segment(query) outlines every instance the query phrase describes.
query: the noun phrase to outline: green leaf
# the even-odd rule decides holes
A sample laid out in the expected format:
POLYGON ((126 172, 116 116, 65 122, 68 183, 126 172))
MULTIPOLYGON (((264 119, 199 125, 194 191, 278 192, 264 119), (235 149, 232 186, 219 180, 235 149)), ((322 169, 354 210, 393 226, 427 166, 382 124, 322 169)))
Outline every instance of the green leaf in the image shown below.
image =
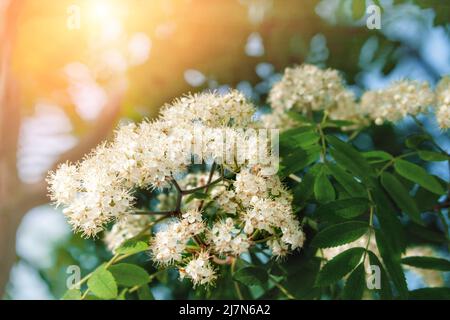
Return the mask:
POLYGON ((346 127, 354 125, 355 123, 351 121, 343 120, 328 120, 323 126, 322 124, 322 128, 335 127, 346 127))
POLYGON ((350 199, 345 199, 333 201, 326 204, 322 206, 317 210, 315 214, 320 218, 324 217, 325 219, 327 215, 335 215, 347 219, 351 219, 359 216, 369 210, 369 202, 367 198, 348 198, 350 199))
POLYGON ((350 221, 348 222, 340 223, 328 227, 318 233, 312 241, 311 246, 321 248, 326 248, 339 246, 348 243, 352 242, 358 239, 364 235, 368 231, 369 227, 368 223, 357 221, 350 221))
POLYGON ((117 297, 116 300, 126 300, 126 294, 128 293, 128 289, 126 288, 127 289, 123 289, 117 297))
POLYGON ((375 176, 375 172, 364 157, 356 149, 352 147, 350 143, 346 143, 333 136, 329 136, 325 139, 332 145, 334 149, 330 150, 331 156, 335 159, 337 163, 356 175, 361 178, 367 178, 365 177, 375 176))
POLYGON ((314 193, 316 200, 320 203, 324 203, 329 202, 334 200, 336 195, 335 192, 334 188, 330 181, 328 179, 325 173, 324 174, 323 171, 316 177, 314 185, 314 193))
POLYGON ((435 270, 444 271, 445 272, 450 271, 450 261, 446 260, 447 259, 432 257, 416 256, 412 256, 410 257, 406 257, 401 260, 402 264, 405 264, 414 267, 424 269, 431 269, 435 270))
POLYGON ((409 215, 413 221, 419 224, 423 224, 420 214, 419 210, 414 200, 410 195, 401 182, 393 175, 387 172, 383 172, 381 176, 381 183, 395 203, 396 203, 401 210, 409 215))
POLYGON ((407 231, 411 234, 423 240, 439 244, 442 244, 447 243, 447 239, 445 235, 429 229, 429 228, 415 224, 411 224, 407 226, 407 231))
POLYGON ((264 286, 268 279, 268 275, 265 269, 258 267, 248 266, 240 269, 236 271, 233 275, 233 279, 247 286, 253 286, 257 285, 264 286))
POLYGON ((369 160, 383 160, 388 161, 393 159, 393 156, 388 153, 384 151, 383 151, 373 150, 375 151, 370 151, 362 153, 363 157, 369 160))
POLYGON ((446 155, 441 153, 430 151, 424 150, 422 150, 418 152, 419 157, 423 160, 428 161, 448 161, 450 158, 446 155))
POLYGON ((433 288, 423 288, 414 290, 409 292, 409 299, 412 300, 450 300, 450 288, 444 287, 435 287, 433 288))
POLYGON ((352 14, 353 20, 358 20, 365 16, 366 7, 365 0, 353 0, 352 3, 352 14))
POLYGON ((287 148, 292 149, 292 142, 294 138, 303 134, 308 133, 314 133, 314 127, 312 126, 301 126, 295 128, 289 129, 281 133, 279 138, 280 140, 280 145, 287 148))
POLYGON ((195 199, 199 199, 204 200, 209 198, 208 194, 203 192, 204 191, 198 191, 191 194, 187 197, 186 203, 188 203, 195 199))
POLYGON ((400 263, 400 253, 393 252, 392 248, 387 244, 386 238, 384 234, 380 230, 376 230, 375 232, 377 244, 379 251, 385 266, 400 296, 400 298, 405 299, 408 297, 408 290, 406 281, 404 273, 400 263))
POLYGON ((434 210, 435 205, 438 203, 440 196, 425 189, 421 187, 419 187, 419 189, 415 192, 414 199, 418 207, 420 212, 429 212, 433 210, 434 210))
POLYGON ((342 298, 346 300, 359 300, 362 298, 364 291, 366 287, 366 275, 364 265, 362 262, 356 268, 350 275, 347 280, 342 294, 342 298))
POLYGON ((280 177, 287 177, 290 173, 295 173, 305 168, 319 159, 320 155, 320 145, 313 145, 303 150, 304 149, 297 148, 286 155, 281 154, 281 160, 280 169, 279 173, 280 177))
POLYGON ((281 160, 279 174, 281 177, 285 177, 292 173, 295 173, 301 170, 310 164, 310 161, 316 161, 310 158, 306 151, 298 148, 290 153, 286 154, 281 153, 281 160))
POLYGON ((136 265, 132 264, 124 263, 119 263, 121 264, 112 265, 109 269, 118 284, 129 287, 135 286, 139 286, 148 282, 149 282, 149 275, 146 270, 136 265))
POLYGON ((444 194, 445 190, 439 182, 424 169, 417 165, 407 161, 399 159, 395 161, 394 166, 396 172, 405 178, 418 184, 424 188, 430 191, 440 195, 444 194))
POLYGON ((285 113, 287 114, 287 116, 292 119, 300 123, 314 123, 313 121, 299 113, 294 111, 289 111, 285 113))
POLYGON ((118 254, 124 254, 122 255, 129 254, 134 254, 147 250, 149 246, 146 242, 138 240, 132 239, 126 241, 118 248, 114 251, 118 254))
POLYGON ((308 147, 305 147, 304 151, 306 152, 306 160, 307 166, 317 161, 320 157, 321 149, 320 145, 316 144, 308 147))
POLYGON ((392 299, 392 292, 390 283, 388 275, 384 267, 379 259, 372 251, 368 251, 369 261, 371 266, 377 266, 380 270, 380 285, 379 289, 374 289, 377 290, 380 296, 380 299, 384 300, 388 300, 392 299))
POLYGON ((340 166, 328 163, 327 166, 328 169, 331 174, 346 191, 351 195, 357 197, 366 197, 367 193, 364 187, 361 183, 357 182, 354 177, 343 170, 340 166))
POLYGON ((149 285, 144 285, 138 288, 137 292, 139 300, 154 300, 154 297, 148 286, 149 285))
POLYGON ((66 291, 64 295, 61 298, 61 300, 81 300, 82 297, 81 292, 79 289, 71 289, 67 291, 66 291))
POLYGON ((405 144, 408 148, 415 149, 419 147, 423 142, 430 140, 430 136, 422 134, 417 134, 409 136, 406 140, 405 143, 405 144))
POLYGON ((117 285, 113 276, 107 269, 102 265, 93 272, 87 283, 88 287, 93 294, 100 298, 105 299, 112 299, 116 298, 118 294, 118 290, 117 285))
POLYGON ((406 242, 405 233, 403 229, 403 226, 398 217, 393 205, 380 184, 376 183, 371 191, 374 203, 376 204, 375 213, 379 223, 381 229, 384 233, 388 244, 392 251, 399 255, 403 252, 406 246, 406 242))
POLYGON ((307 259, 298 255, 293 255, 286 261, 272 261, 277 265, 281 265, 286 268, 287 278, 283 285, 289 292, 293 294, 295 298, 302 299, 312 299, 316 298, 321 289, 314 286, 315 281, 318 271, 319 273, 321 260, 316 257, 311 257, 307 259))
POLYGON ((306 132, 293 136, 291 141, 290 141, 294 146, 295 147, 305 148, 312 145, 316 144, 319 141, 320 137, 317 133, 313 132, 306 132))
POLYGON ((302 177, 302 181, 293 188, 293 196, 294 198, 293 203, 296 205, 302 205, 311 197, 313 193, 314 179, 314 175, 308 172, 302 177))
POLYGON ((356 247, 347 250, 341 253, 336 256, 326 264, 324 266, 320 271, 316 279, 316 286, 327 286, 338 281, 350 272, 360 263, 362 256, 364 252, 364 248, 356 247))

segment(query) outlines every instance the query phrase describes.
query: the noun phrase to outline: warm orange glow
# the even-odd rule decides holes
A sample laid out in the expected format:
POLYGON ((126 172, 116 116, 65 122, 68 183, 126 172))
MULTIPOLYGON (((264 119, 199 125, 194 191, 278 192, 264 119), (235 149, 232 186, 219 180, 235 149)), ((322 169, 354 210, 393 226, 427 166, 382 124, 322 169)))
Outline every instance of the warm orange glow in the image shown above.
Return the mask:
POLYGON ((95 0, 97 1, 93 1, 90 5, 92 10, 91 12, 92 16, 96 19, 105 20, 111 18, 114 12, 113 12, 115 8, 111 5, 111 2, 107 3, 109 2, 102 0, 95 0))
POLYGON ((302 19, 305 13, 301 11, 292 12, 287 5, 279 8, 283 17, 289 12, 290 19, 278 25, 277 20, 269 15, 265 19, 266 27, 261 28, 248 20, 248 6, 237 1, 171 0, 26 0, 21 16, 14 57, 15 71, 28 98, 26 105, 31 106, 37 97, 49 99, 60 105, 72 106, 70 99, 63 99, 69 85, 65 72, 67 64, 78 63, 85 65, 104 83, 105 78, 125 74, 131 84, 127 93, 127 106, 146 106, 148 110, 156 110, 164 103, 185 92, 192 90, 192 86, 183 78, 186 70, 198 70, 218 83, 235 83, 243 79, 237 70, 248 74, 247 80, 257 80, 254 67, 241 61, 256 63, 262 59, 278 65, 284 65, 293 59, 300 59, 302 55, 296 54, 292 59, 289 45, 292 36, 300 30, 306 34, 308 20, 302 19), (264 39, 264 57, 246 55, 245 47, 250 35, 259 33, 264 39), (71 15, 79 12, 79 28, 68 28, 71 15))

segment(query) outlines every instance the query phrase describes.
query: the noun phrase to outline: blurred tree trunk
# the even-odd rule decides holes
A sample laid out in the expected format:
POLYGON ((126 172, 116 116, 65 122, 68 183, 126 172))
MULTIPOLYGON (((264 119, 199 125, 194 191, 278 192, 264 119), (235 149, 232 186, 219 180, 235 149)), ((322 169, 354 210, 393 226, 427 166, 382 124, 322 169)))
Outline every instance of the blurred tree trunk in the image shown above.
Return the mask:
POLYGON ((1 150, 0 155, 0 204, 1 208, 0 215, 0 292, 3 293, 9 277, 9 271, 15 259, 15 237, 16 231, 25 210, 20 210, 16 203, 22 192, 16 168, 16 152, 17 148, 20 119, 20 106, 17 83, 12 75, 12 70, 11 61, 13 42, 18 15, 22 4, 22 0, 11 1, 4 13, 3 25, 1 27, 1 51, 0 56, 1 60, 0 79, 0 146, 1 150), (17 211, 13 209, 17 207, 17 211))
MULTIPOLYGON (((14 77, 12 66, 12 60, 15 35, 20 11, 24 4, 24 0, 11 0, 0 23, 0 141, 0 284, 0 299, 4 294, 9 278, 10 271, 16 260, 16 232, 24 215, 32 208, 49 202, 46 183, 44 180, 34 184, 25 184, 19 178, 17 168, 17 151, 21 120, 20 83, 14 77)), ((108 136, 119 115, 124 87, 119 83, 110 94, 109 101, 96 121, 92 126, 92 130, 72 149, 62 154, 52 169, 56 168, 59 163, 67 161, 76 161, 108 136)))

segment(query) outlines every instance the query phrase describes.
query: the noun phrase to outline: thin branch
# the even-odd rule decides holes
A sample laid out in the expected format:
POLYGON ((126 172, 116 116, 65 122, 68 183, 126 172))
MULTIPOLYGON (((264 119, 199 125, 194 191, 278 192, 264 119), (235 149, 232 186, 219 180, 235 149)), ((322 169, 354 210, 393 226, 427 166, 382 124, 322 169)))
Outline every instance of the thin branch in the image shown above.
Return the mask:
MULTIPOLYGON (((243 294, 242 293, 238 282, 233 278, 234 285, 236 293, 239 299, 240 300, 244 300, 243 294)), ((234 275, 235 271, 237 258, 233 258, 233 260, 231 264, 231 272, 232 276, 234 275)))
POLYGON ((136 215, 175 215, 179 213, 179 211, 154 211, 140 210, 136 210, 131 214, 136 215))
POLYGON ((173 176, 171 178, 172 185, 173 184, 177 190, 177 198, 175 211, 179 214, 181 213, 181 205, 183 194, 183 192, 177 181, 175 180, 173 176))
POLYGON ((230 256, 228 256, 224 259, 222 259, 218 257, 215 255, 213 255, 212 258, 215 263, 221 265, 228 265, 232 264, 234 258, 230 256))
POLYGON ((202 186, 186 190, 182 190, 182 194, 185 195, 191 194, 196 192, 199 191, 203 190, 224 180, 223 179, 222 177, 221 177, 209 183, 202 186))
POLYGON ((19 0, 15 1, 11 1, 4 13, 4 19, 0 23, 0 41, 1 45, 0 58, 0 172, 0 199, 7 197, 10 188, 17 189, 20 182, 18 178, 16 163, 17 148, 21 118, 21 112, 19 97, 20 96, 17 82, 14 78, 12 70, 12 59, 13 55, 12 51, 18 26, 18 17, 24 1, 19 0))
MULTIPOLYGON (((204 190, 204 193, 207 194, 209 190, 211 183, 217 164, 214 162, 211 167, 211 170, 207 181, 206 186, 204 190)), ((202 240, 197 234, 195 237, 194 235, 194 240, 201 246, 203 247, 206 246, 204 242, 202 240)), ((202 199, 198 208, 198 211, 201 211, 203 208, 204 204, 204 200, 202 199)))
MULTIPOLYGON (((204 193, 207 194, 209 190, 209 189, 213 176, 214 175, 217 164, 214 162, 211 167, 211 169, 206 186, 204 193)), ((202 200, 199 206, 198 210, 201 211, 203 207, 204 203, 204 200, 202 200)))
POLYGON ((173 184, 179 193, 183 193, 183 192, 181 188, 178 183, 172 175, 170 179, 173 184))
POLYGON ((287 298, 291 300, 295 300, 295 297, 283 286, 277 281, 276 280, 271 274, 270 277, 274 284, 287 298))

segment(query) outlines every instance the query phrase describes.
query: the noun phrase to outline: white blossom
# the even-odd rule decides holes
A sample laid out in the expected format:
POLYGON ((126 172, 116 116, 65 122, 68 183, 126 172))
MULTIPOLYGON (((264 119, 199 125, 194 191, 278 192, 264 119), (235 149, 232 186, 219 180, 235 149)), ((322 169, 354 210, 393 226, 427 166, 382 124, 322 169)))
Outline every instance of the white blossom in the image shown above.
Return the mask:
POLYGON ((428 107, 434 103, 434 95, 429 86, 426 82, 422 82, 411 80, 401 80, 394 83, 385 89, 373 91, 368 91, 361 97, 361 107, 362 111, 379 125, 387 121, 396 122, 409 115, 416 115, 427 110, 428 107))
POLYGON ((64 204, 63 212, 67 217, 69 222, 75 231, 80 231, 84 236, 89 237, 94 236, 104 229, 105 225, 111 221, 117 220, 129 213, 134 201, 129 189, 116 174, 109 166, 112 159, 108 156, 106 145, 100 145, 97 149, 84 159, 85 160, 76 166, 63 165, 58 171, 50 176, 49 181, 49 186, 52 198, 58 204, 64 204), (68 189, 64 192, 64 188, 68 189))
POLYGON ((186 235, 187 237, 196 235, 202 233, 205 229, 205 225, 203 221, 202 215, 200 210, 195 209, 191 209, 186 212, 187 213, 182 214, 181 226, 183 227, 183 231, 186 235))
POLYGON ((304 65, 292 68, 286 68, 282 80, 273 86, 270 92, 268 100, 274 110, 278 112, 280 111, 293 109, 305 113, 312 111, 328 109, 332 107, 336 104, 336 97, 345 90, 344 84, 342 78, 336 70, 329 69, 323 70, 313 65, 304 64, 304 65))
POLYGON ((214 248, 214 250, 220 254, 224 254, 228 253, 233 255, 238 256, 247 251, 250 245, 249 241, 246 235, 242 233, 240 229, 236 228, 234 220, 231 218, 227 218, 227 219, 217 222, 213 226, 209 234, 209 238, 214 248))
POLYGON ((192 280, 194 287, 201 285, 209 285, 213 283, 217 277, 216 273, 212 265, 209 260, 209 256, 208 252, 203 251, 198 254, 198 256, 190 261, 185 267, 179 269, 180 275, 180 279, 188 278, 192 280))
POLYGON ((154 260, 159 264, 164 266, 169 265, 175 262, 181 261, 182 257, 182 254, 185 249, 188 239, 182 227, 180 221, 176 222, 172 222, 167 226, 166 230, 161 231, 157 232, 151 244, 151 250, 154 260))
POLYGON ((272 255, 278 258, 280 258, 286 256, 289 251, 288 245, 282 242, 278 239, 271 239, 267 241, 267 244, 270 249, 271 249, 272 253, 272 255))
POLYGON ((75 200, 80 186, 78 170, 76 166, 65 163, 59 166, 57 172, 51 172, 47 180, 49 186, 50 196, 53 201, 58 205, 68 205, 75 200))
POLYGON ((291 201, 291 196, 284 187, 277 175, 265 176, 256 170, 249 169, 245 169, 236 175, 236 179, 233 185, 235 189, 236 197, 241 202, 244 207, 250 206, 253 197, 267 198, 270 197, 277 197, 279 202, 283 202, 286 203, 291 201))
MULTIPOLYGON (((217 204, 222 211, 228 214, 236 214, 238 209, 238 204, 236 198, 236 193, 232 190, 220 190, 222 191, 215 192, 213 193, 218 195, 214 197, 214 198, 217 204)), ((214 191, 218 189, 219 188, 214 188, 214 191)))
POLYGON ((283 185, 277 175, 265 176, 260 165, 252 163, 258 144, 252 132, 254 107, 238 91, 232 91, 223 95, 214 92, 186 96, 163 108, 161 115, 157 120, 124 125, 117 130, 111 142, 101 144, 79 163, 61 165, 56 172, 50 174, 48 179, 50 195, 55 204, 63 206, 63 211, 74 230, 88 237, 93 236, 104 230, 108 223, 114 222, 111 230, 106 232, 104 239, 109 249, 114 251, 125 241, 134 237, 149 227, 152 220, 148 215, 131 215, 139 201, 134 198, 143 190, 153 191, 158 188, 159 210, 173 211, 175 216, 150 238, 150 251, 153 261, 161 266, 176 265, 180 270, 180 276, 190 278, 195 286, 213 282, 216 276, 212 263, 211 255, 238 256, 248 251, 253 244, 252 233, 257 230, 267 232, 280 241, 280 249, 276 249, 275 242, 267 242, 277 256, 289 249, 293 250, 302 246, 304 235, 292 212, 292 196, 283 185), (207 200, 188 197, 193 189, 206 186, 211 181, 222 178, 218 171, 212 176, 202 171, 188 174, 192 156, 202 156, 203 160, 214 161, 220 166, 224 155, 231 155, 232 160, 238 160, 237 147, 244 149, 245 160, 241 162, 236 161, 229 167, 220 168, 236 172, 236 178, 224 180, 209 186, 207 200), (194 130, 202 130, 205 140, 200 149, 192 149, 194 130), (224 144, 224 138, 232 140, 235 144, 224 144), (181 199, 176 197, 180 194, 179 187, 183 190, 181 199), (173 184, 176 176, 178 186, 173 184))
POLYGON ((208 127, 214 128, 218 127, 227 126, 244 127, 250 122, 255 110, 253 105, 249 103, 243 94, 236 90, 231 90, 230 92, 221 95, 216 92, 188 95, 176 100, 171 104, 164 107, 161 112, 161 118, 177 127, 184 126, 189 127, 196 123, 200 123, 208 127))

